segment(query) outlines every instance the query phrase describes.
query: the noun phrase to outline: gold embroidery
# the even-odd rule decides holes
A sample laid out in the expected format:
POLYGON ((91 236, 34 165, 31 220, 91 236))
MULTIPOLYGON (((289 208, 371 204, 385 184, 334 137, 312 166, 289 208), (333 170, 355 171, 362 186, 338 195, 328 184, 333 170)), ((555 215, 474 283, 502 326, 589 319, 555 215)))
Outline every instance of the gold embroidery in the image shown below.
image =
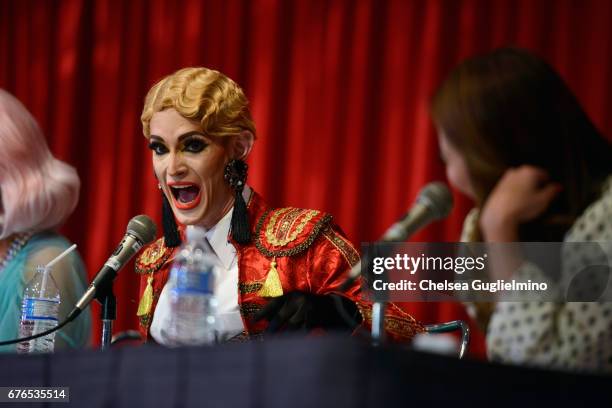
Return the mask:
POLYGON ((149 315, 142 315, 144 316, 139 316, 139 321, 141 326, 145 328, 148 328, 149 325, 151 320, 151 316, 149 315))
MULTIPOLYGON (((418 322, 410 315, 400 310, 405 317, 385 316, 385 322, 384 324, 385 330, 396 335, 407 338, 413 338, 416 334, 424 332, 424 328, 422 324, 418 322)), ((357 305, 363 320, 371 325, 372 313, 371 307, 365 307, 361 305, 357 305)), ((400 309, 391 303, 388 305, 396 309, 400 309)))
POLYGON ((282 222, 280 222, 275 235, 277 240, 281 240, 285 238, 298 217, 302 211, 301 209, 293 208, 288 208, 278 211, 281 212, 286 212, 289 210, 286 216, 284 216, 282 222))
POLYGON ((164 247, 156 244, 152 246, 145 251, 143 253, 141 257, 141 262, 144 264, 149 265, 154 263, 162 257, 164 253, 164 247))
POLYGON ((144 250, 144 251, 138 258, 135 264, 135 270, 137 274, 150 274, 155 272, 161 268, 161 267, 168 259, 172 255, 173 249, 165 247, 163 238, 161 238, 153 244, 144 250))
MULTIPOLYGON (((255 246, 261 253, 270 258, 275 257, 294 256, 304 251, 309 248, 317 237, 320 231, 332 220, 332 216, 328 214, 325 215, 317 222, 312 231, 305 240, 291 249, 273 250, 267 249, 262 242, 262 231, 264 222, 271 210, 267 210, 260 218, 257 224, 255 233, 256 235, 255 246)), ((267 228, 271 228, 269 222, 267 228)), ((286 209, 278 210, 279 212, 286 209)))
POLYGON ((276 261, 277 260, 273 259, 270 265, 270 269, 268 273, 265 281, 262 288, 259 290, 258 295, 262 297, 267 298, 279 297, 283 295, 283 291, 278 272, 276 268, 276 261))
POLYGON ((295 240, 299 234, 303 231, 308 222, 320 212, 317 210, 310 210, 306 211, 300 222, 290 234, 286 234, 295 220, 304 212, 302 211, 296 212, 289 208, 285 208, 275 212, 270 218, 265 234, 268 241, 272 246, 278 247, 282 247, 295 240), (283 221, 279 229, 278 238, 274 233, 274 228, 276 225, 277 219, 284 214, 291 211, 293 212, 294 220, 288 219, 283 221))
POLYGON ((153 279, 153 274, 150 274, 147 278, 147 284, 140 301, 137 312, 137 316, 141 316, 148 315, 150 312, 153 301, 153 285, 152 287, 153 279))
POLYGON ((244 295, 245 294, 255 293, 259 291, 262 288, 263 284, 262 282, 245 282, 243 283, 239 283, 239 289, 240 293, 244 295))
POLYGON ((355 248, 346 240, 338 234, 331 228, 327 227, 322 234, 339 250, 346 260, 349 265, 353 268, 360 260, 359 255, 355 248))
POLYGON ((242 316, 247 317, 251 317, 255 315, 257 313, 262 310, 262 306, 256 303, 243 303, 240 307, 240 311, 242 316))

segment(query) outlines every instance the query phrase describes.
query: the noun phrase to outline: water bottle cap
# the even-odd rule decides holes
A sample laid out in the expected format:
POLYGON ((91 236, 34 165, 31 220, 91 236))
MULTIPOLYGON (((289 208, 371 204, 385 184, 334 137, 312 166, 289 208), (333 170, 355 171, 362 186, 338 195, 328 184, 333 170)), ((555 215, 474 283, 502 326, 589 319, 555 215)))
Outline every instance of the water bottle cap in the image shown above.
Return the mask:
POLYGON ((207 231, 203 227, 190 225, 191 226, 187 226, 186 230, 186 234, 187 242, 191 243, 203 241, 206 237, 206 233, 207 231))

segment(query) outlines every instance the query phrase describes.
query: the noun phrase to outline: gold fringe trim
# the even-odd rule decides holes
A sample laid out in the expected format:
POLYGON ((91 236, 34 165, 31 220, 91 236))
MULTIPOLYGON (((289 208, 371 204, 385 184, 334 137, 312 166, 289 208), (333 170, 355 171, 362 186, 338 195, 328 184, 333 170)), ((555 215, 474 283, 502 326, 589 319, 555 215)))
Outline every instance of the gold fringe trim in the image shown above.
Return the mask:
POLYGON ((283 295, 283 291, 282 287, 276 266, 276 261, 277 260, 273 259, 270 265, 270 269, 268 273, 265 281, 262 288, 257 294, 262 297, 267 298, 279 297, 283 295))
POLYGON ((147 279, 147 284, 140 301, 137 312, 137 316, 144 316, 148 315, 151 309, 153 301, 153 285, 152 287, 153 278, 152 273, 147 279))

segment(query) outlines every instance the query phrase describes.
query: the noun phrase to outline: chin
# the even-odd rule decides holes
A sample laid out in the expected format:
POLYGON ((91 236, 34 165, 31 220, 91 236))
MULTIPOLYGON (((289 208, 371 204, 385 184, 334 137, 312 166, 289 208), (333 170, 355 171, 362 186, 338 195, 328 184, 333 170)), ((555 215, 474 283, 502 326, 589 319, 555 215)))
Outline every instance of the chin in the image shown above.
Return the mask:
POLYGON ((202 214, 198 214, 188 215, 179 213, 175 208, 175 210, 174 214, 178 223, 182 225, 197 225, 201 224, 204 217, 204 215, 202 214))

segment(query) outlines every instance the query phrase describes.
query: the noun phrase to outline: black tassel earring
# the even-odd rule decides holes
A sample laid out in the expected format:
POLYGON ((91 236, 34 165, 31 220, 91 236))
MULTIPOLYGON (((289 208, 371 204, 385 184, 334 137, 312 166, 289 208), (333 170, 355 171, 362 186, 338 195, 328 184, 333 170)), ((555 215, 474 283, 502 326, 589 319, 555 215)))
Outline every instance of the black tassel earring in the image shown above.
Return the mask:
POLYGON ((249 227, 247 208, 242 194, 246 182, 248 166, 243 160, 232 160, 225 166, 225 179, 235 192, 235 199, 231 222, 231 229, 232 237, 238 244, 247 244, 251 241, 250 226, 249 227))
POLYGON ((182 242, 180 236, 174 215, 170 204, 165 194, 161 190, 162 200, 162 221, 164 236, 164 243, 166 247, 173 248, 180 246, 182 242))

